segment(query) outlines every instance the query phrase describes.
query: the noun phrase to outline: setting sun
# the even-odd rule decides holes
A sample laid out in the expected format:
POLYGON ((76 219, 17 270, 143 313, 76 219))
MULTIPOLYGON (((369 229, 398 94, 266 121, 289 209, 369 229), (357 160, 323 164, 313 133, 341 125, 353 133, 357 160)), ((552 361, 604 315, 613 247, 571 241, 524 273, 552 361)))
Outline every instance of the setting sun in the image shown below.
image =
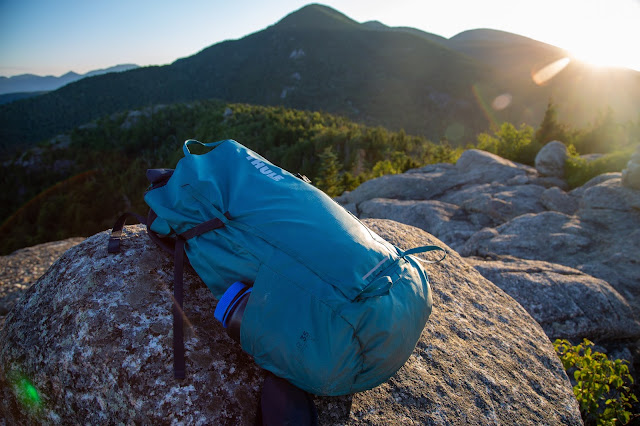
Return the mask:
POLYGON ((586 40, 580 41, 575 47, 569 48, 571 55, 577 60, 599 67, 621 67, 640 70, 640 61, 635 52, 629 52, 622 48, 618 48, 608 43, 598 42, 597 37, 593 37, 586 40))
POLYGON ((569 51, 574 59, 593 65, 601 67, 622 67, 640 70, 640 56, 636 47, 631 48, 640 38, 640 26, 637 25, 640 9, 639 3, 631 1, 623 1, 614 3, 591 4, 589 12, 584 8, 574 8, 574 17, 560 45, 569 51))

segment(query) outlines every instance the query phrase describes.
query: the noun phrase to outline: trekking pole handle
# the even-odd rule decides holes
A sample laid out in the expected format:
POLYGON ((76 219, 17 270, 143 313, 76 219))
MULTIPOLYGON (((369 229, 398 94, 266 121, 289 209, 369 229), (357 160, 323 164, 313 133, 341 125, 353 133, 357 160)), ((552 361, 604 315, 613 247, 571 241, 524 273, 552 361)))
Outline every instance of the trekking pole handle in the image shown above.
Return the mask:
POLYGON ((197 144, 205 147, 209 147, 213 148, 226 141, 211 142, 209 143, 203 143, 194 139, 190 139, 185 141, 183 147, 183 151, 185 156, 192 155, 188 148, 189 145, 197 144))

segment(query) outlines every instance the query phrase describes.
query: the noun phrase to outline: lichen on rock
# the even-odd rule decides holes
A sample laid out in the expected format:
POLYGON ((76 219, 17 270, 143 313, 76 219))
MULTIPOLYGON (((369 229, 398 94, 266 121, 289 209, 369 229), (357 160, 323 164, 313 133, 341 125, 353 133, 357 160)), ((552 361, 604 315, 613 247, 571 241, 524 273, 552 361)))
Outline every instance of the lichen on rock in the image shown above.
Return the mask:
MULTIPOLYGON (((264 372, 230 339, 213 317, 216 300, 193 272, 185 272, 185 305, 187 377, 181 381, 172 378, 171 304, 172 260, 150 242, 142 226, 125 227, 122 254, 110 255, 106 252, 107 232, 99 233, 67 252, 26 294, 12 310, 0 335, 0 412, 9 424, 133 424, 253 424, 264 372)), ((426 267, 434 290, 434 311, 410 359, 389 381, 371 390, 341 397, 315 397, 321 424, 400 424, 411 422, 426 424, 472 423, 477 424, 582 424, 568 378, 543 330, 519 304, 469 266, 453 251, 444 262, 426 267)), ((401 248, 444 243, 416 228, 385 220, 365 220, 367 226, 401 248)))

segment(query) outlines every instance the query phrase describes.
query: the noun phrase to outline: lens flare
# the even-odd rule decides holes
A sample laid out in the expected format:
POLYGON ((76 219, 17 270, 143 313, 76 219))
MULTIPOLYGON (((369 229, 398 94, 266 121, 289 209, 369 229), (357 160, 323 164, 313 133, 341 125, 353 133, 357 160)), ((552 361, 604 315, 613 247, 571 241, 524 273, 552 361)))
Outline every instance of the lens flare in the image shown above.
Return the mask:
POLYGON ((511 103, 512 99, 512 95, 508 93, 505 93, 498 96, 493 100, 492 105, 493 109, 499 111, 503 110, 508 107, 511 103))
POLYGON ((18 392, 21 402, 25 405, 29 407, 38 408, 41 404, 41 399, 37 390, 35 386, 26 378, 22 378, 17 384, 18 392))
POLYGON ((531 75, 532 79, 537 85, 541 86, 547 83, 551 80, 563 70, 567 67, 571 60, 569 57, 564 57, 566 58, 559 59, 551 63, 536 71, 532 71, 531 75))
POLYGON ((25 374, 18 370, 12 370, 7 376, 8 381, 12 388, 17 401, 22 407, 25 410, 32 415, 37 415, 43 404, 39 391, 30 379, 25 374))
POLYGON ((497 128, 497 121, 493 113, 493 108, 485 102, 484 97, 481 92, 481 89, 477 83, 472 86, 472 92, 476 101, 478 105, 481 109, 485 116, 488 121, 491 128, 497 128))

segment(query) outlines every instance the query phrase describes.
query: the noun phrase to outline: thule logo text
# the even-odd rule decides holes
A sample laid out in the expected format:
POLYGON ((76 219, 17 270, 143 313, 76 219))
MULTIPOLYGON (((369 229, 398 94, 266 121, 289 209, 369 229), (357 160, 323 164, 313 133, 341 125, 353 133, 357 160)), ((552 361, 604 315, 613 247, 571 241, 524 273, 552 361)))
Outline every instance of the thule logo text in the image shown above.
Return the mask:
POLYGON ((261 160, 257 159, 250 155, 249 154, 246 158, 250 163, 264 175, 277 182, 284 179, 284 175, 280 175, 273 171, 263 162, 261 160))

